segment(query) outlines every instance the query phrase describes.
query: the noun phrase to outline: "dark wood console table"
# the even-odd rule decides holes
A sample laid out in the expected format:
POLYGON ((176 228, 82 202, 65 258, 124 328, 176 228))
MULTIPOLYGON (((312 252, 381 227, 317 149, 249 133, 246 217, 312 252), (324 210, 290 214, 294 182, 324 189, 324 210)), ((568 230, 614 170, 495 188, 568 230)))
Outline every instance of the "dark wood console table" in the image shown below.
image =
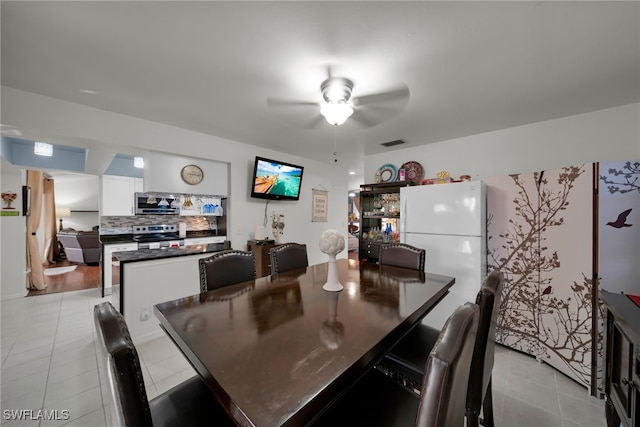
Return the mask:
POLYGON ((260 278, 271 274, 271 264, 269 250, 279 245, 272 241, 266 245, 264 242, 258 242, 254 240, 248 240, 247 243, 248 252, 249 251, 253 252, 255 257, 257 277, 260 278))
POLYGON ((626 427, 640 427, 640 308, 627 295, 601 291, 600 296, 604 304, 606 311, 605 342, 605 391, 607 398, 606 410, 608 427, 618 427, 621 421, 626 427))

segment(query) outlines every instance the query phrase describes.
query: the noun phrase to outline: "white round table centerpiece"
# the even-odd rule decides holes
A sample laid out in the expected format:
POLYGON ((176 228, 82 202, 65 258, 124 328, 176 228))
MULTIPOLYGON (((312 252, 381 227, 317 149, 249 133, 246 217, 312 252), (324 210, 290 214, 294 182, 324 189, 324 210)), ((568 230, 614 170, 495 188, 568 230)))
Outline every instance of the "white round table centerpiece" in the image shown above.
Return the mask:
POLYGON ((327 282, 323 285, 323 289, 327 291, 341 291, 343 288, 339 280, 336 262, 336 255, 345 249, 345 240, 344 236, 334 229, 324 230, 320 238, 319 245, 320 250, 329 256, 327 282))

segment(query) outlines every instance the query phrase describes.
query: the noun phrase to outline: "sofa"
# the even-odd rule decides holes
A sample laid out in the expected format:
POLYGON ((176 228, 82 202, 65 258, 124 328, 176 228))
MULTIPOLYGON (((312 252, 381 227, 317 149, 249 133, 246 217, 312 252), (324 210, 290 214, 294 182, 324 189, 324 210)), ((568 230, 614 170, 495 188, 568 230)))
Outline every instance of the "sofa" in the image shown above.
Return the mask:
POLYGON ((98 230, 86 231, 78 231, 71 229, 63 229, 57 233, 57 239, 62 246, 67 259, 69 262, 91 265, 98 265, 101 257, 101 246, 98 230))

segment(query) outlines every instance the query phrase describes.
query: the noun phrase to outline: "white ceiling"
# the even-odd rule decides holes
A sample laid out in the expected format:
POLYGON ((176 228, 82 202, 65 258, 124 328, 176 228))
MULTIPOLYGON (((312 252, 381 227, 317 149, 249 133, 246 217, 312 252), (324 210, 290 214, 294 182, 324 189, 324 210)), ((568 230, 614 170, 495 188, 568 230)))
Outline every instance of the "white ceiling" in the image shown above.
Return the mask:
POLYGON ((132 2, 30 2, 1 1, 2 85, 328 162, 333 162, 334 127, 322 121, 314 128, 305 127, 320 114, 315 106, 268 107, 267 98, 320 101, 320 84, 330 73, 354 80, 353 97, 386 91, 403 84, 411 91, 408 102, 383 103, 359 111, 336 132, 339 163, 362 174, 364 155, 389 150, 379 144, 400 138, 408 142, 403 148, 601 109, 640 101, 640 5, 639 1, 497 2, 472 1, 358 2, 220 2, 216 1, 132 2), (375 126, 363 126, 356 118, 382 120, 375 126))

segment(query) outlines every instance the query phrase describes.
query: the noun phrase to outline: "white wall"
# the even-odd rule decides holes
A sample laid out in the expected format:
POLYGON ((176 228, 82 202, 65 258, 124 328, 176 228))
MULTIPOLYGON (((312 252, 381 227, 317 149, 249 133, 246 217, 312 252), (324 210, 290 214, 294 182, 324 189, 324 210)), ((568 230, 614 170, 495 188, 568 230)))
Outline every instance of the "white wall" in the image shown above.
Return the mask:
MULTIPOLYGON (((256 224, 262 224, 266 201, 249 198, 254 157, 258 155, 304 166, 301 198, 298 202, 270 202, 268 210, 269 219, 272 209, 285 215, 284 240, 305 243, 308 247, 310 264, 326 261, 326 256, 319 251, 317 242, 322 231, 328 228, 334 228, 347 233, 347 170, 340 166, 317 162, 284 153, 263 149, 243 143, 88 107, 9 88, 2 87, 1 107, 3 124, 14 126, 28 131, 26 137, 77 146, 78 141, 85 141, 89 149, 112 146, 131 147, 157 152, 226 162, 230 164, 229 179, 228 235, 233 248, 246 249, 246 241, 252 238, 256 224), (311 189, 320 185, 329 190, 329 221, 325 223, 311 223, 311 189)), ((340 255, 346 258, 346 251, 340 255)), ((267 230, 271 229, 269 220, 267 230)))
POLYGON ((437 171, 448 170, 454 179, 465 173, 475 179, 484 179, 491 176, 537 171, 590 162, 640 159, 640 103, 628 105, 486 133, 410 148, 390 151, 386 153, 366 156, 364 181, 369 183, 374 181, 374 174, 382 165, 390 163, 398 167, 408 161, 417 161, 423 166, 425 178, 436 177, 437 171))
POLYGON ((63 218, 63 227, 79 230, 91 230, 93 226, 100 224, 99 209, 99 179, 96 175, 78 174, 60 174, 56 173, 53 178, 54 182, 56 207, 71 208, 71 216, 67 218, 63 218))
POLYGON ((222 162, 206 161, 200 159, 186 158, 175 155, 165 155, 157 153, 147 152, 144 156, 145 163, 144 172, 144 192, 159 192, 214 195, 227 197, 228 193, 228 165, 222 162), (196 164, 203 172, 203 179, 199 184, 191 185, 184 182, 181 177, 182 168, 189 164, 196 164))
POLYGON ((25 179, 19 168, 7 167, 3 159, 0 177, 0 188, 4 191, 10 190, 15 192, 19 195, 12 205, 20 210, 20 216, 0 216, 0 298, 5 299, 24 296, 26 292, 25 282, 26 278, 25 272, 26 268, 26 217, 22 215, 22 186, 25 179))

